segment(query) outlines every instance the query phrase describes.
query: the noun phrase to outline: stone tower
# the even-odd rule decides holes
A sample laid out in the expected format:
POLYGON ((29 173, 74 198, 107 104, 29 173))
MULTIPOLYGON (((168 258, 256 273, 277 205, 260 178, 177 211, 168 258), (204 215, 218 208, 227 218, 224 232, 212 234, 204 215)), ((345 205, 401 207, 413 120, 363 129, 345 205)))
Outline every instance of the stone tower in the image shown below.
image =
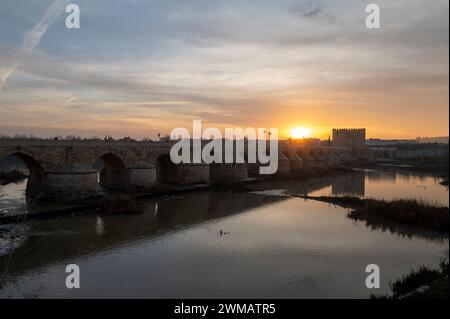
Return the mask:
POLYGON ((334 146, 351 148, 354 152, 355 151, 361 150, 365 148, 366 134, 366 129, 333 129, 332 145, 334 146))

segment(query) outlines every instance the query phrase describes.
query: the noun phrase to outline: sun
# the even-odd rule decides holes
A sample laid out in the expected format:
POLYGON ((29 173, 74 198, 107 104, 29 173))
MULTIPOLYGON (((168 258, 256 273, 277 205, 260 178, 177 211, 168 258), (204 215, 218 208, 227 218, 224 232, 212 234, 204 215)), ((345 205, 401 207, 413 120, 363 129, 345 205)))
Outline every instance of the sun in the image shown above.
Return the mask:
POLYGON ((309 138, 311 135, 311 130, 307 128, 301 127, 296 127, 291 130, 291 137, 295 139, 300 139, 309 138))

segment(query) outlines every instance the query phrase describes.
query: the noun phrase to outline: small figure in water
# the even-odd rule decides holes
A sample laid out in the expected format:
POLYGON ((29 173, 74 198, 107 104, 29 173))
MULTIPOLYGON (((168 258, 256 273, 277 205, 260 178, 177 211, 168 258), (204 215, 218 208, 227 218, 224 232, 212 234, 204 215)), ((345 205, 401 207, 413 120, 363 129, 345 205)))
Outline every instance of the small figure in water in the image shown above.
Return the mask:
POLYGON ((229 232, 224 232, 221 228, 219 234, 221 235, 219 236, 228 235, 231 233, 229 232))

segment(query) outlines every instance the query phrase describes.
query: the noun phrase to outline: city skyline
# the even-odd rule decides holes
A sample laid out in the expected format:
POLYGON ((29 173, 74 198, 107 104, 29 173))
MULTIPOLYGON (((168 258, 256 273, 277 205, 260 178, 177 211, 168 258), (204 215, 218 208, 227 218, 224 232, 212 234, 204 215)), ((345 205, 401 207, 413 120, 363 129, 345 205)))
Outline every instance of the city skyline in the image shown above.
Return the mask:
POLYGON ((66 29, 64 22, 67 15, 62 9, 68 1, 60 0, 30 1, 20 0, 13 3, 0 3, 0 134, 33 134, 38 136, 73 135, 88 136, 109 134, 115 137, 155 138, 159 132, 164 136, 177 127, 191 127, 192 120, 201 119, 208 127, 277 127, 282 137, 289 137, 295 128, 311 129, 311 136, 327 139, 333 128, 367 127, 368 138, 413 139, 419 136, 448 136, 448 1, 376 1, 381 9, 381 29, 370 30, 364 25, 366 3, 353 1, 337 4, 331 1, 244 1, 199 1, 187 4, 180 1, 76 1, 81 10, 81 29, 66 29))

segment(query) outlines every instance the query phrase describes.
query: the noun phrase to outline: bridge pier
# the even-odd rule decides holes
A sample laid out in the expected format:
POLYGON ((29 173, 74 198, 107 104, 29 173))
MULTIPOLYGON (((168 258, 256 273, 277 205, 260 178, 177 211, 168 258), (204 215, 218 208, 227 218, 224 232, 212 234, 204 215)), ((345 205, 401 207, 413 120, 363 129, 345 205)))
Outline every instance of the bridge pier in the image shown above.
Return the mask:
POLYGON ((215 164, 211 165, 210 170, 210 178, 212 182, 221 184, 228 183, 236 183, 244 181, 248 179, 248 172, 246 163, 236 163, 234 164, 215 164))
POLYGON ((314 165, 316 168, 325 169, 329 167, 329 163, 327 159, 323 157, 319 157, 321 158, 316 158, 314 162, 314 165))
POLYGON ((280 171, 279 177, 290 178, 300 176, 303 168, 303 161, 301 157, 294 151, 285 151, 281 156, 279 163, 279 173, 280 171))
POLYGON ((29 173, 28 180, 26 188, 26 195, 30 198, 39 198, 45 196, 45 180, 43 176, 35 173, 36 172, 30 171, 29 173))
POLYGON ((184 185, 205 183, 209 183, 210 179, 210 164, 180 164, 176 166, 176 173, 175 178, 172 182, 176 184, 180 184, 184 185))
POLYGON ((290 154, 286 154, 280 153, 278 156, 278 169, 275 175, 278 178, 287 178, 291 176, 290 172, 291 170, 289 155, 290 154))
POLYGON ((335 155, 331 154, 330 153, 327 157, 328 166, 331 168, 337 167, 340 164, 337 161, 337 159, 335 155))
POLYGON ((290 155, 290 168, 291 174, 293 174, 295 176, 299 176, 301 173, 303 169, 304 164, 302 159, 297 153, 293 152, 290 155))
POLYGON ((129 184, 130 188, 134 189, 145 188, 150 188, 155 185, 157 181, 157 177, 156 166, 139 165, 135 167, 129 167, 128 170, 129 180, 129 184))
POLYGON ((303 162, 303 166, 307 168, 314 168, 315 166, 315 160, 314 158, 310 156, 307 156, 302 158, 303 162))
POLYGON ((67 169, 60 171, 51 171, 46 173, 45 192, 45 198, 61 201, 67 201, 71 202, 85 199, 93 197, 99 194, 100 189, 98 185, 98 173, 96 170, 88 169, 67 169))
POLYGON ((342 154, 341 157, 341 161, 343 164, 347 164, 351 163, 353 159, 352 158, 350 155, 345 153, 346 154, 342 154))

